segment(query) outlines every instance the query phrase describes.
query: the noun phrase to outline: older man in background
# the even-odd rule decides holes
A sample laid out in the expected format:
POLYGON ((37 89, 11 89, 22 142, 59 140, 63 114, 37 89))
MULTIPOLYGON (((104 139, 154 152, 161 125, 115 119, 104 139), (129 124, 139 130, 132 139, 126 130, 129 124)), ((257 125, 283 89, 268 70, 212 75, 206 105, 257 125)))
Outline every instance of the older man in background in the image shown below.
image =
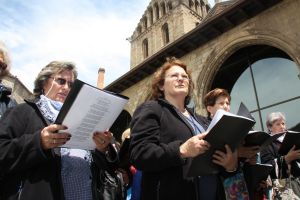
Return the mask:
POLYGON ((10 60, 9 58, 7 49, 5 45, 0 41, 0 119, 1 117, 7 109, 16 105, 16 101, 12 99, 11 99, 9 95, 11 94, 12 90, 11 88, 7 87, 2 84, 2 78, 8 74, 9 74, 10 66, 10 60))

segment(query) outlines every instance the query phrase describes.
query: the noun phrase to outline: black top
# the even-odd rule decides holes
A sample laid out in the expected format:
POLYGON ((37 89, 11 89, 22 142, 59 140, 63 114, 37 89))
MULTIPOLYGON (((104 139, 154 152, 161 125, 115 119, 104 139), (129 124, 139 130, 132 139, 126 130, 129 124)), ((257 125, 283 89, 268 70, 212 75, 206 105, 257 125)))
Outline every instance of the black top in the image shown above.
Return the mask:
MULTIPOLYGON (((272 179, 281 178, 287 178, 288 176, 288 167, 284 159, 281 158, 282 154, 281 156, 278 152, 280 147, 280 142, 276 141, 274 141, 268 146, 262 150, 260 154, 261 156, 261 162, 270 164, 273 166, 273 170, 271 172, 271 177, 272 179), (275 165, 279 166, 278 167, 278 172, 282 173, 282 176, 280 177, 277 176, 275 170, 275 165)), ((291 174, 296 177, 300 176, 300 169, 296 162, 297 161, 292 161, 291 164, 291 174)))
MULTIPOLYGON (((132 162, 137 168, 143 172, 142 177, 142 200, 147 199, 151 200, 160 199, 168 199, 177 200, 187 199, 192 200, 196 199, 197 191, 198 191, 195 178, 189 178, 186 176, 190 163, 190 159, 185 160, 180 157, 179 146, 188 139, 193 136, 193 128, 182 115, 178 112, 176 108, 171 105, 164 99, 160 99, 157 101, 148 101, 138 107, 134 113, 131 124, 131 132, 130 155, 132 162)), ((189 111, 201 125, 206 129, 209 123, 204 117, 197 115, 190 111, 189 111)))
MULTIPOLYGON (((63 200, 64 198, 63 190, 60 173, 61 169, 60 156, 55 154, 53 150, 42 150, 40 135, 42 129, 50 123, 42 116, 42 115, 33 101, 26 101, 26 103, 20 104, 13 108, 9 109, 0 121, 0 199, 11 200, 34 200, 38 199, 47 200, 63 200)), ((102 165, 107 161, 99 151, 92 151, 93 158, 99 169, 98 162, 102 165)))

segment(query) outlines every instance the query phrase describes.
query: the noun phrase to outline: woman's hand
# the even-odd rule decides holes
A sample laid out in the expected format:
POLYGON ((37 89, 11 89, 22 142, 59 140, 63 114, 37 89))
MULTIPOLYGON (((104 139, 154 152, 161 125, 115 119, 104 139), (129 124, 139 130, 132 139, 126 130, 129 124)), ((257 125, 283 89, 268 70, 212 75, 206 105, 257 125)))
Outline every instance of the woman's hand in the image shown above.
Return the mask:
POLYGON ((41 145, 44 150, 52 149, 53 148, 58 147, 66 143, 71 138, 71 134, 67 133, 68 132, 61 133, 57 133, 57 131, 64 130, 68 129, 65 126, 56 124, 52 124, 46 127, 41 131, 41 135, 40 139, 41 141, 41 145))
POLYGON ((93 140, 96 145, 96 149, 99 151, 104 153, 107 149, 108 146, 111 142, 113 138, 113 134, 109 131, 106 131, 102 132, 95 132, 93 135, 93 140))
POLYGON ((217 164, 224 167, 226 171, 231 172, 236 171, 238 164, 238 162, 237 151, 232 152, 231 148, 226 143, 225 147, 226 151, 225 153, 221 151, 217 150, 216 150, 214 155, 213 156, 213 163, 217 164))
POLYGON ((296 146, 294 145, 290 150, 287 155, 284 156, 284 158, 287 164, 289 164, 293 161, 299 159, 300 159, 300 149, 296 150, 295 151, 296 146))
POLYGON ((210 146, 208 142, 203 139, 206 135, 207 134, 206 132, 194 136, 189 139, 184 143, 180 146, 180 154, 182 158, 185 158, 194 157, 198 155, 203 153, 208 150, 210 146))

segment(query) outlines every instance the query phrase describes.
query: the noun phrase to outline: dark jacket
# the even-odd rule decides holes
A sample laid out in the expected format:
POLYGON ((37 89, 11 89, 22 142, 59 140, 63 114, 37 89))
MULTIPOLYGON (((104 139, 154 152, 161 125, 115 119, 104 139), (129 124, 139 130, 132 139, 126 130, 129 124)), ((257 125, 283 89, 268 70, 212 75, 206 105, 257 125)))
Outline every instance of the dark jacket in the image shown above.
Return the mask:
MULTIPOLYGON (((0 200, 40 200, 63 200, 64 198, 63 190, 60 171, 61 171, 61 166, 59 153, 57 154, 52 150, 43 150, 41 146, 40 135, 42 129, 50 123, 42 116, 42 115, 34 102, 26 101, 26 103, 21 104, 9 110, 0 121, 0 185, 0 200)), ((106 163, 105 156, 101 153, 97 151, 93 151, 92 154, 96 165, 93 164, 93 169, 97 170, 98 163, 106 163)))
MULTIPOLYGON (((282 160, 281 157, 283 155, 281 155, 278 153, 280 145, 281 144, 276 141, 275 141, 262 150, 260 154, 261 156, 261 162, 264 163, 272 164, 273 168, 273 169, 270 174, 272 179, 283 178, 287 178, 288 176, 288 166, 283 158, 282 160), (279 177, 276 175, 275 168, 276 164, 278 167, 278 171, 283 174, 279 177)), ((295 177, 299 177, 300 175, 300 169, 297 164, 296 161, 292 161, 291 164, 291 174, 295 177)))
MULTIPOLYGON (((180 200, 184 199, 195 200, 197 196, 197 185, 195 179, 186 176, 190 163, 190 159, 185 160, 180 157, 179 146, 188 139, 193 136, 193 129, 181 114, 176 111, 176 109, 165 100, 161 99, 157 101, 148 101, 137 108, 133 115, 131 126, 131 133, 130 156, 133 163, 138 169, 142 171, 142 190, 141 195, 143 200, 147 199, 152 200, 160 199, 161 200, 166 200, 170 199, 175 200, 180 200)), ((201 116, 195 115, 190 111, 201 125, 206 129, 208 124, 206 119, 201 116)))
POLYGON ((9 88, 0 83, 0 118, 2 117, 6 110, 17 105, 17 102, 9 96, 11 93, 11 88, 9 88))
POLYGON ((33 102, 28 102, 15 107, 6 115, 4 115, 0 122, 0 172, 2 176, 0 191, 0 199, 18 199, 18 194, 21 199, 32 200, 36 199, 51 200, 58 200, 63 199, 63 195, 60 178, 60 159, 50 150, 46 151, 42 149, 40 139, 40 132, 47 124, 36 106, 33 102))

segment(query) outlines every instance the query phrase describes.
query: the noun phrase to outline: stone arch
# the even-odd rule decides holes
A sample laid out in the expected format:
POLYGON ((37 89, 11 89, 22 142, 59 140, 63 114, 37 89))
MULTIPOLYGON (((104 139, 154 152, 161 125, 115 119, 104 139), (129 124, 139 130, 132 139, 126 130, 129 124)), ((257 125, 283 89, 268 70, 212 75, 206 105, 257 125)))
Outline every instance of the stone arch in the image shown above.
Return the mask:
POLYGON ((170 41, 169 28, 168 23, 164 23, 166 24, 163 24, 162 29, 162 33, 163 45, 165 45, 169 43, 170 41))
POLYGON ((161 14, 162 16, 166 15, 166 7, 165 2, 161 2, 160 6, 161 8, 161 14))
POLYGON ((170 11, 173 9, 172 1, 169 1, 167 4, 167 10, 170 11))
POLYGON ((155 19, 155 21, 158 21, 160 17, 160 11, 157 1, 154 5, 155 19))
POLYGON ((124 109, 119 115, 111 127, 110 130, 114 135, 115 139, 119 142, 121 142, 122 133, 128 128, 129 128, 129 125, 132 118, 131 114, 128 111, 124 109))
POLYGON ((198 77, 196 83, 196 96, 202 97, 195 99, 197 105, 202 105, 202 99, 205 95, 210 89, 212 84, 212 81, 220 68, 225 61, 234 53, 239 50, 248 46, 255 45, 266 45, 274 47, 279 49, 285 52, 297 65, 300 73, 300 49, 294 41, 277 32, 263 31, 259 31, 249 31, 249 34, 238 38, 233 38, 225 44, 219 47, 218 46, 218 51, 212 51, 207 59, 203 68, 198 77))
POLYGON ((143 59, 147 58, 149 55, 149 45, 148 40, 146 37, 142 42, 142 47, 143 59))
POLYGON ((153 9, 151 6, 148 10, 149 19, 150 25, 151 26, 152 25, 154 21, 153 14, 153 9))

